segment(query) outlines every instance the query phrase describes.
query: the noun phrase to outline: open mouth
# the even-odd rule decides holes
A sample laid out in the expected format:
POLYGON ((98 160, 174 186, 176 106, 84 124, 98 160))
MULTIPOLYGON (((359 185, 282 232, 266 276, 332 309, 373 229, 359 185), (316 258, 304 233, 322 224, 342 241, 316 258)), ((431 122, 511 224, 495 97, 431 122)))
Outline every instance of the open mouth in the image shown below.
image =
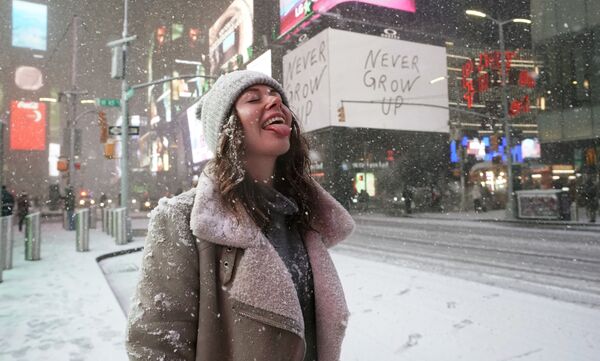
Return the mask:
POLYGON ((262 129, 273 132, 281 137, 288 137, 291 133, 291 127, 287 125, 282 117, 277 116, 272 118, 268 120, 262 125, 262 129))
POLYGON ((281 117, 275 117, 266 121, 262 126, 263 129, 267 129, 270 126, 276 124, 274 125, 278 125, 282 124, 285 125, 285 122, 283 118, 281 117))

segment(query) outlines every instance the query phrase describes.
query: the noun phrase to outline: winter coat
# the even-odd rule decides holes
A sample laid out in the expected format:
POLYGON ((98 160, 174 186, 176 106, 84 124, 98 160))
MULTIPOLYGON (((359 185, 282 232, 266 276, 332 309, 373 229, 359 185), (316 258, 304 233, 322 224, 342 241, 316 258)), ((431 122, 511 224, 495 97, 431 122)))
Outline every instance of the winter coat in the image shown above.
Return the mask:
MULTIPOLYGON (((220 198, 213 177, 205 172, 201 176, 197 187, 170 200, 163 199, 152 213, 139 282, 129 315, 127 347, 130 360, 275 361, 302 361, 305 352, 304 323, 299 300, 290 274, 272 244, 245 213, 238 219, 226 209, 220 198)), ((349 314, 340 281, 327 249, 349 236, 354 228, 354 222, 346 210, 315 182, 318 192, 318 207, 315 211, 314 231, 308 231, 303 237, 312 269, 314 286, 318 361, 338 361, 349 314)))

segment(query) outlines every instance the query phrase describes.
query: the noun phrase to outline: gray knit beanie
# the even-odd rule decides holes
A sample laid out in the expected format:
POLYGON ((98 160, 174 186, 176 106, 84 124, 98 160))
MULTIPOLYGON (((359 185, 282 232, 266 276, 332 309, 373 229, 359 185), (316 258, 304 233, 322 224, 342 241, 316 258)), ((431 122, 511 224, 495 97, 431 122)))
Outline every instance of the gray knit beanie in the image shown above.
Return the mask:
POLYGON ((204 132, 205 140, 210 150, 216 154, 216 150, 222 126, 227 120, 236 101, 243 91, 249 87, 257 84, 270 86, 280 94, 285 105, 288 106, 288 101, 281 84, 271 77, 265 74, 259 72, 247 70, 239 70, 223 75, 219 77, 209 92, 202 97, 197 109, 197 118, 202 122, 204 132))

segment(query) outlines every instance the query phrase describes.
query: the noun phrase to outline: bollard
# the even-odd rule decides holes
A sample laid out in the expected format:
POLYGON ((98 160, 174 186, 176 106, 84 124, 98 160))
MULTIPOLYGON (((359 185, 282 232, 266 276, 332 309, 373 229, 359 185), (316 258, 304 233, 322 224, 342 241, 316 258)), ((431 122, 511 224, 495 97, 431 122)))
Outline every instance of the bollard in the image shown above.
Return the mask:
POLYGON ((116 229, 116 224, 117 220, 116 213, 116 209, 111 209, 110 216, 110 233, 109 231, 110 236, 115 237, 116 229))
POLYGON ((106 233, 108 233, 108 209, 103 207, 102 209, 101 207, 102 221, 102 231, 106 233))
POLYGON ((12 262, 13 254, 13 236, 12 215, 0 217, 0 240, 3 245, 0 254, 4 254, 3 255, 4 264, 3 269, 12 269, 13 261, 12 262))
POLYGON ((26 233, 25 244, 25 260, 33 261, 41 259, 41 237, 40 212, 38 212, 27 215, 25 220, 26 222, 25 235, 26 233))
POLYGON ((89 209, 89 228, 92 229, 96 229, 97 223, 97 210, 96 206, 92 205, 89 209))
POLYGON ((90 209, 83 209, 75 212, 76 232, 76 251, 80 252, 84 252, 89 251, 89 221, 90 217, 89 215, 90 209))
POLYGON ((63 211, 63 228, 64 230, 68 230, 69 228, 68 220, 68 216, 66 211, 63 211))
POLYGON ((125 213, 126 209, 124 208, 120 208, 115 210, 115 241, 117 245, 122 245, 127 244, 126 221, 125 217, 125 213))
POLYGON ((9 227, 12 228, 12 222, 11 216, 6 216, 4 217, 0 217, 0 282, 3 282, 2 273, 5 269, 9 269, 8 264, 9 254, 12 258, 12 244, 9 249, 9 244, 8 235, 9 227))

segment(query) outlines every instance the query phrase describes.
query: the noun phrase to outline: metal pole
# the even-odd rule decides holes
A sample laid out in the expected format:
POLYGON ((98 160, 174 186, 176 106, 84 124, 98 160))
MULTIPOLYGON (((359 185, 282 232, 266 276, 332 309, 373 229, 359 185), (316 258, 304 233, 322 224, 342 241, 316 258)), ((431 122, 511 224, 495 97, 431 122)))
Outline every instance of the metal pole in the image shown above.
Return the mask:
POLYGON ((457 141, 457 145, 459 157, 460 177, 460 190, 461 194, 460 205, 460 210, 465 212, 466 208, 466 184, 464 174, 464 150, 462 144, 462 127, 459 121, 459 127, 460 135, 457 141))
POLYGON ((502 96, 503 118, 503 125, 506 142, 505 153, 507 160, 507 196, 506 213, 505 215, 507 219, 514 219, 513 185, 512 162, 511 141, 509 120, 508 103, 506 85, 506 66, 505 47, 503 27, 504 23, 503 22, 495 21, 497 23, 499 30, 499 41, 501 56, 501 84, 502 96))
MULTIPOLYGON (((128 137, 129 139, 128 130, 129 125, 127 95, 128 87, 126 77, 126 64, 128 43, 124 42, 122 46, 123 48, 123 72, 122 83, 121 106, 122 119, 121 144, 121 202, 120 206, 125 208, 125 217, 127 220, 128 214, 127 209, 129 204, 128 189, 128 137)), ((127 38, 128 34, 128 0, 124 0, 123 38, 127 38)))
MULTIPOLYGON (((4 125, 5 119, 1 118, 0 119, 0 185, 4 184, 3 174, 4 158, 4 125)), ((8 111, 7 111, 2 115, 6 115, 6 120, 8 120, 8 111)), ((0 197, 0 209, 2 209, 2 197, 0 197)))
POLYGON ((72 48, 71 86, 71 92, 68 93, 68 98, 71 104, 68 130, 69 128, 69 161, 67 183, 67 187, 71 186, 75 187, 75 170, 74 166, 75 160, 75 131, 77 99, 76 88, 77 90, 77 64, 78 56, 77 52, 78 48, 78 36, 77 32, 78 22, 78 17, 74 15, 72 22, 73 39, 72 48))

